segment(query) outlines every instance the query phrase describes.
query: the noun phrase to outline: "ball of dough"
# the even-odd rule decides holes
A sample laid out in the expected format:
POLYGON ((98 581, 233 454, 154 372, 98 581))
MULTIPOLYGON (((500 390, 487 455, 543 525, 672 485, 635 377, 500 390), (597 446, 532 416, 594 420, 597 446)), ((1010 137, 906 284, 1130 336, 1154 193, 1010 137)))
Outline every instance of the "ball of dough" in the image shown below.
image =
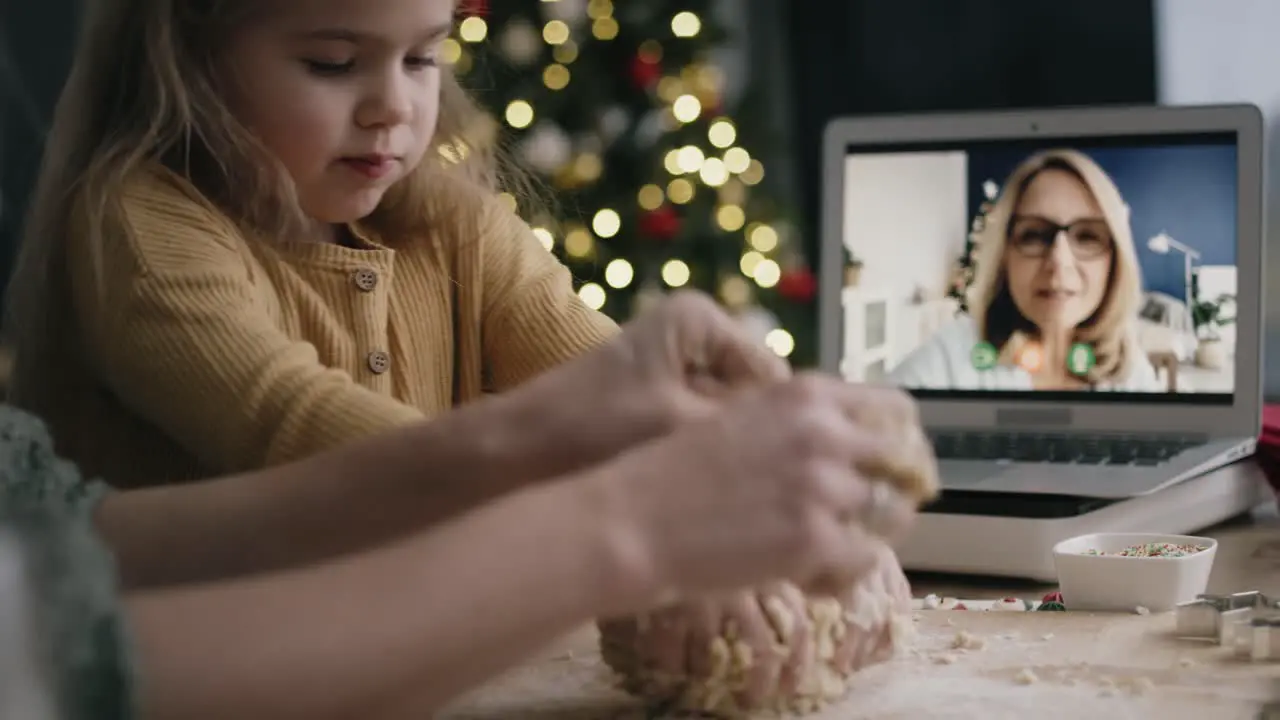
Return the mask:
MULTIPOLYGON (((696 713, 723 718, 776 717, 811 713, 846 696, 849 681, 856 670, 844 670, 835 664, 844 643, 853 642, 861 634, 888 629, 890 646, 896 654, 911 644, 914 634, 911 616, 899 609, 891 596, 879 587, 861 583, 840 599, 832 597, 807 597, 805 603, 808 622, 808 672, 799 679, 792 693, 774 686, 756 705, 744 706, 742 693, 752 661, 752 649, 729 631, 712 640, 708 648, 691 650, 708 653, 711 671, 708 677, 694 677, 645 666, 638 649, 651 622, 647 616, 600 624, 603 661, 620 676, 622 687, 651 706, 675 713, 696 713)), ((777 596, 765 598, 762 603, 778 644, 776 651, 789 656, 798 645, 796 617, 777 596)))

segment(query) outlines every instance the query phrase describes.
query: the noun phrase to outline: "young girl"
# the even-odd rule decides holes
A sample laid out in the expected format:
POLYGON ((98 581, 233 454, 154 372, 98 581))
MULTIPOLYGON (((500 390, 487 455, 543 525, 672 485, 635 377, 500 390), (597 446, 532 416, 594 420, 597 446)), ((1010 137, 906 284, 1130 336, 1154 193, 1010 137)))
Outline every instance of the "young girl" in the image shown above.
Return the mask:
POLYGON ((86 469, 124 487, 150 485, 275 464, 444 411, 485 391, 509 388, 610 338, 616 326, 578 301, 569 274, 497 197, 493 127, 438 63, 438 48, 452 26, 451 0, 106 0, 90 5, 87 31, 58 109, 13 285, 15 368, 12 400, 49 421, 62 451, 86 469), (468 147, 462 162, 447 163, 442 147, 468 147))

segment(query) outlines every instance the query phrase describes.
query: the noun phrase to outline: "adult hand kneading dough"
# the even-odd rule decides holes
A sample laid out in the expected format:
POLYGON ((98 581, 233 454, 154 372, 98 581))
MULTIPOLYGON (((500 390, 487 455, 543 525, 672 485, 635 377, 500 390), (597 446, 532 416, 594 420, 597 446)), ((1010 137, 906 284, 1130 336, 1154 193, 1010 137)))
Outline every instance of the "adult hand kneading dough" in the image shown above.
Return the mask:
POLYGON ((821 579, 805 593, 791 583, 780 583, 731 598, 677 603, 640 617, 600 621, 601 657, 621 678, 623 688, 655 707, 674 712, 696 712, 731 718, 809 713, 846 695, 849 677, 863 666, 885 659, 906 644, 914 630, 910 621, 911 592, 887 540, 877 537, 880 527, 891 525, 880 518, 904 502, 918 506, 938 495, 936 460, 919 424, 914 403, 869 403, 853 412, 853 421, 864 429, 868 449, 856 466, 861 476, 869 478, 867 498, 859 515, 849 520, 854 542, 879 544, 879 563, 858 579, 821 579), (708 626, 707 609, 745 603, 758 603, 761 613, 729 613, 736 617, 764 616, 767 627, 740 627, 731 619, 710 624, 720 630, 715 637, 693 637, 688 629, 708 626), (758 657, 765 651, 784 659, 781 672, 763 670, 781 665, 758 657))

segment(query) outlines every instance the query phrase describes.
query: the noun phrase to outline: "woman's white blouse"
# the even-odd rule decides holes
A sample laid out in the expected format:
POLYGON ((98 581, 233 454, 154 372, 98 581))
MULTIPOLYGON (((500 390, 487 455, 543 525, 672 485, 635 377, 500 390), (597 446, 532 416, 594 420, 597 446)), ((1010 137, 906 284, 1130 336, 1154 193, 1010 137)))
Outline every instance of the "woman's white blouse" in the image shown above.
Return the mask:
MULTIPOLYGON (((912 389, 1017 391, 1035 391, 1031 374, 1018 366, 1003 364, 984 370, 975 369, 972 357, 973 350, 981 340, 977 324, 972 317, 962 316, 932 335, 925 344, 913 351, 890 371, 889 378, 893 384, 912 389)), ((1153 393, 1166 392, 1167 388, 1158 378, 1154 367, 1144 358, 1135 358, 1128 377, 1121 382, 1098 385, 1095 389, 1104 391, 1153 393)))

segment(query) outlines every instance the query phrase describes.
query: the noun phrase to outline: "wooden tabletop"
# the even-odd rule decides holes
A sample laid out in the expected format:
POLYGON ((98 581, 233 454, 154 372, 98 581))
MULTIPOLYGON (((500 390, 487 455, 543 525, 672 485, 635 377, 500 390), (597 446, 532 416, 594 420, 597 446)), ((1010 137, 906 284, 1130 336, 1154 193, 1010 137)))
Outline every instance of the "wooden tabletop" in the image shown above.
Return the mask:
MULTIPOLYGON (((1280 664, 1239 662, 1217 645, 1174 638, 1172 614, 1032 613, 927 611, 917 613, 918 642, 900 659, 860 672, 846 701, 810 716, 809 720, 952 718, 1131 718, 1255 720, 1263 703, 1280 701, 1280 664), (952 641, 960 629, 984 638, 985 647, 975 651, 951 650, 952 641)), ((600 660, 594 627, 583 627, 523 665, 465 697, 442 716, 448 720, 648 720, 652 718, 637 701, 616 689, 614 678, 600 660)), ((1213 594, 1257 590, 1280 595, 1280 518, 1271 506, 1248 517, 1205 532, 1220 542, 1209 589, 1213 594)), ((1009 596, 1037 599, 1052 587, 1030 583, 935 576, 913 578, 916 596, 929 593, 967 599, 992 599, 1009 596)))

